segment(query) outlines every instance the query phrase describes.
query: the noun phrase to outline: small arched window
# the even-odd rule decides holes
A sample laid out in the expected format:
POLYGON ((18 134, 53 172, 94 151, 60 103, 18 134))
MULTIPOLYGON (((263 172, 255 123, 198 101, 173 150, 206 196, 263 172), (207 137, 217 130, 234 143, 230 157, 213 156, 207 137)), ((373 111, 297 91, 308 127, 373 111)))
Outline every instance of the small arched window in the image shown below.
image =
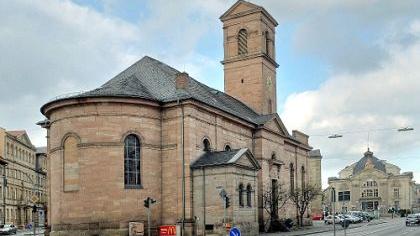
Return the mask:
POLYGON ((269 33, 267 30, 265 33, 265 51, 267 55, 270 55, 270 42, 269 33))
POLYGON ((208 152, 212 149, 211 148, 210 142, 206 137, 203 141, 203 151, 208 152))
POLYGON ((272 160, 276 160, 277 158, 275 153, 272 153, 271 158, 272 160))
POLYGON ((251 201, 252 188, 250 184, 248 184, 247 187, 246 192, 247 190, 247 205, 248 207, 252 207, 252 199, 251 201))
POLYGON ((141 174, 140 169, 141 171, 140 152, 140 141, 136 135, 130 134, 125 138, 124 143, 124 183, 126 187, 141 187, 141 174))
POLYGON ((245 29, 241 29, 238 34, 238 55, 243 55, 248 53, 247 44, 247 31, 245 29))
POLYGON ((230 145, 226 144, 224 150, 227 151, 231 151, 231 149, 230 145))
POLYGON ((294 167, 293 163, 290 163, 289 170, 290 168, 290 192, 293 193, 294 191, 294 167))
POLYGON ((268 112, 269 114, 273 113, 272 100, 270 99, 268 99, 268 112))
POLYGON ((244 188, 243 184, 241 184, 243 183, 239 184, 239 206, 242 207, 244 206, 243 196, 244 188))

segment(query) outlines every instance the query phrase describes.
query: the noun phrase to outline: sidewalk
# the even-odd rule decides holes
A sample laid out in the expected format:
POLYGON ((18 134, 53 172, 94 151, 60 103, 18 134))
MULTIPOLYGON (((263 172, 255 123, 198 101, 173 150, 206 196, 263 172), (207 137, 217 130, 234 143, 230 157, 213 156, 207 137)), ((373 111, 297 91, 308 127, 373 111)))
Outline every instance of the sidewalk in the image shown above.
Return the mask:
MULTIPOLYGON (((259 235, 270 236, 278 235, 285 236, 297 236, 308 235, 326 232, 333 231, 333 226, 331 225, 326 225, 321 221, 316 221, 313 226, 304 227, 291 232, 284 232, 266 233, 262 233, 259 235)), ((347 229, 358 228, 364 226, 375 225, 385 223, 387 222, 383 219, 378 219, 380 220, 372 220, 372 221, 368 223, 350 224, 349 228, 347 229)), ((343 229, 341 225, 337 223, 336 228, 337 231, 342 231, 343 229)))

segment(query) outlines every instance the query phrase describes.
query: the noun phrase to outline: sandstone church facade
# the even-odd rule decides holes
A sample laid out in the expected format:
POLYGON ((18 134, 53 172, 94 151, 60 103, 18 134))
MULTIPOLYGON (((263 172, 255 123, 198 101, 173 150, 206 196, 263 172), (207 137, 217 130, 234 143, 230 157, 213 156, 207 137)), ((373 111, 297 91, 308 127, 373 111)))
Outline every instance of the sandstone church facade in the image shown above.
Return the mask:
MULTIPOLYGON (((52 235, 80 235, 84 233, 100 235, 127 235, 129 221, 147 222, 146 210, 143 205, 144 199, 151 197, 158 201, 152 207, 152 226, 182 224, 186 235, 196 234, 203 235, 207 232, 220 230, 223 221, 236 225, 247 235, 256 235, 259 227, 268 217, 263 209, 262 194, 266 191, 277 190, 279 186, 288 190, 310 183, 321 187, 320 171, 321 155, 310 155, 312 149, 308 142, 308 136, 298 131, 288 132, 276 111, 277 104, 276 93, 275 29, 277 22, 264 8, 245 1, 238 1, 220 18, 223 23, 224 39, 224 92, 211 88, 157 60, 146 56, 97 89, 77 95, 59 98, 44 105, 40 111, 48 118, 39 124, 48 130, 49 181, 49 221, 52 235), (230 204, 225 213, 220 194, 222 189, 229 198, 230 204)), ((297 210, 291 206, 277 210, 279 218, 293 218, 297 210)))

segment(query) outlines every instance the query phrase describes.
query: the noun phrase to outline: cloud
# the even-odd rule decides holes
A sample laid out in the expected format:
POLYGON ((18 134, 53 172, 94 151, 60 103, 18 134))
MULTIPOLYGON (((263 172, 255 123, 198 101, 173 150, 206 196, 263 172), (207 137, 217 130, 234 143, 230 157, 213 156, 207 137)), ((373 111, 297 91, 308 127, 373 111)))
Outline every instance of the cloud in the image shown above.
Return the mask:
MULTIPOLYGON (((420 60, 420 42, 412 43, 408 45, 395 41, 387 45, 388 60, 382 62, 376 70, 360 74, 341 73, 333 75, 316 90, 290 95, 287 99, 282 117, 289 128, 300 129, 312 135, 311 144, 322 148, 325 155, 324 163, 330 174, 336 175, 338 170, 344 168, 343 164, 349 164, 359 159, 365 150, 369 139, 370 146, 379 158, 385 159, 398 165, 403 157, 418 150, 420 143, 420 135, 418 131, 403 133, 399 133, 395 128, 407 126, 420 127, 420 107, 416 101, 420 101, 420 72, 417 67, 420 60), (342 139, 327 139, 328 134, 339 133, 344 134, 342 139)), ((420 37, 420 21, 414 21, 404 29, 415 37, 420 37)), ((416 178, 420 183, 420 162, 414 160, 415 164, 403 171, 415 171, 416 178)))

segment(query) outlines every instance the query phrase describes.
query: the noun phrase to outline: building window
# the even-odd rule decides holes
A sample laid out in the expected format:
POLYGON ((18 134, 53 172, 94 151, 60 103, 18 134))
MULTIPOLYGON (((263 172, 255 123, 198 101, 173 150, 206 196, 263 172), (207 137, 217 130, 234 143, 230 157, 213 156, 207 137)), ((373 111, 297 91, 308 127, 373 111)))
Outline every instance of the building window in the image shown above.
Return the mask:
POLYGON ((269 114, 273 113, 272 100, 270 99, 268 99, 268 112, 269 114))
POLYGON ((289 170, 290 168, 290 192, 293 193, 294 191, 294 168, 293 163, 290 163, 289 170))
POLYGON ((140 169, 141 171, 140 163, 140 143, 138 138, 136 135, 130 134, 125 138, 124 143, 124 183, 126 187, 141 187, 141 176, 140 169))
POLYGON ((338 192, 338 201, 350 201, 350 191, 340 191, 342 192, 338 192))
POLYGON ((305 187, 305 168, 303 165, 301 168, 301 181, 302 189, 306 188, 305 187))
POLYGON ((270 42, 269 33, 267 30, 265 33, 265 51, 268 56, 270 56, 270 42))
POLYGON ((227 151, 231 151, 231 149, 230 145, 226 144, 224 150, 227 151))
POLYGON ((399 198, 399 188, 394 188, 394 198, 399 198))
POLYGON ((247 46, 247 31, 245 29, 241 29, 238 34, 238 55, 243 55, 248 53, 247 46))
POLYGON ((244 206, 243 196, 244 188, 243 184, 241 184, 243 183, 239 184, 239 206, 242 207, 244 206))
POLYGON ((252 199, 251 201, 252 188, 250 184, 248 184, 247 187, 247 205, 248 207, 252 207, 252 199))
MULTIPOLYGON (((64 173, 64 191, 75 191, 79 190, 79 157, 78 140, 79 139, 72 135, 65 138, 63 150, 64 154, 63 157, 64 173)), ((34 181, 33 176, 27 176, 29 181, 34 181)))
POLYGON ((208 152, 212 149, 211 148, 210 142, 206 137, 203 141, 203 151, 208 152))

